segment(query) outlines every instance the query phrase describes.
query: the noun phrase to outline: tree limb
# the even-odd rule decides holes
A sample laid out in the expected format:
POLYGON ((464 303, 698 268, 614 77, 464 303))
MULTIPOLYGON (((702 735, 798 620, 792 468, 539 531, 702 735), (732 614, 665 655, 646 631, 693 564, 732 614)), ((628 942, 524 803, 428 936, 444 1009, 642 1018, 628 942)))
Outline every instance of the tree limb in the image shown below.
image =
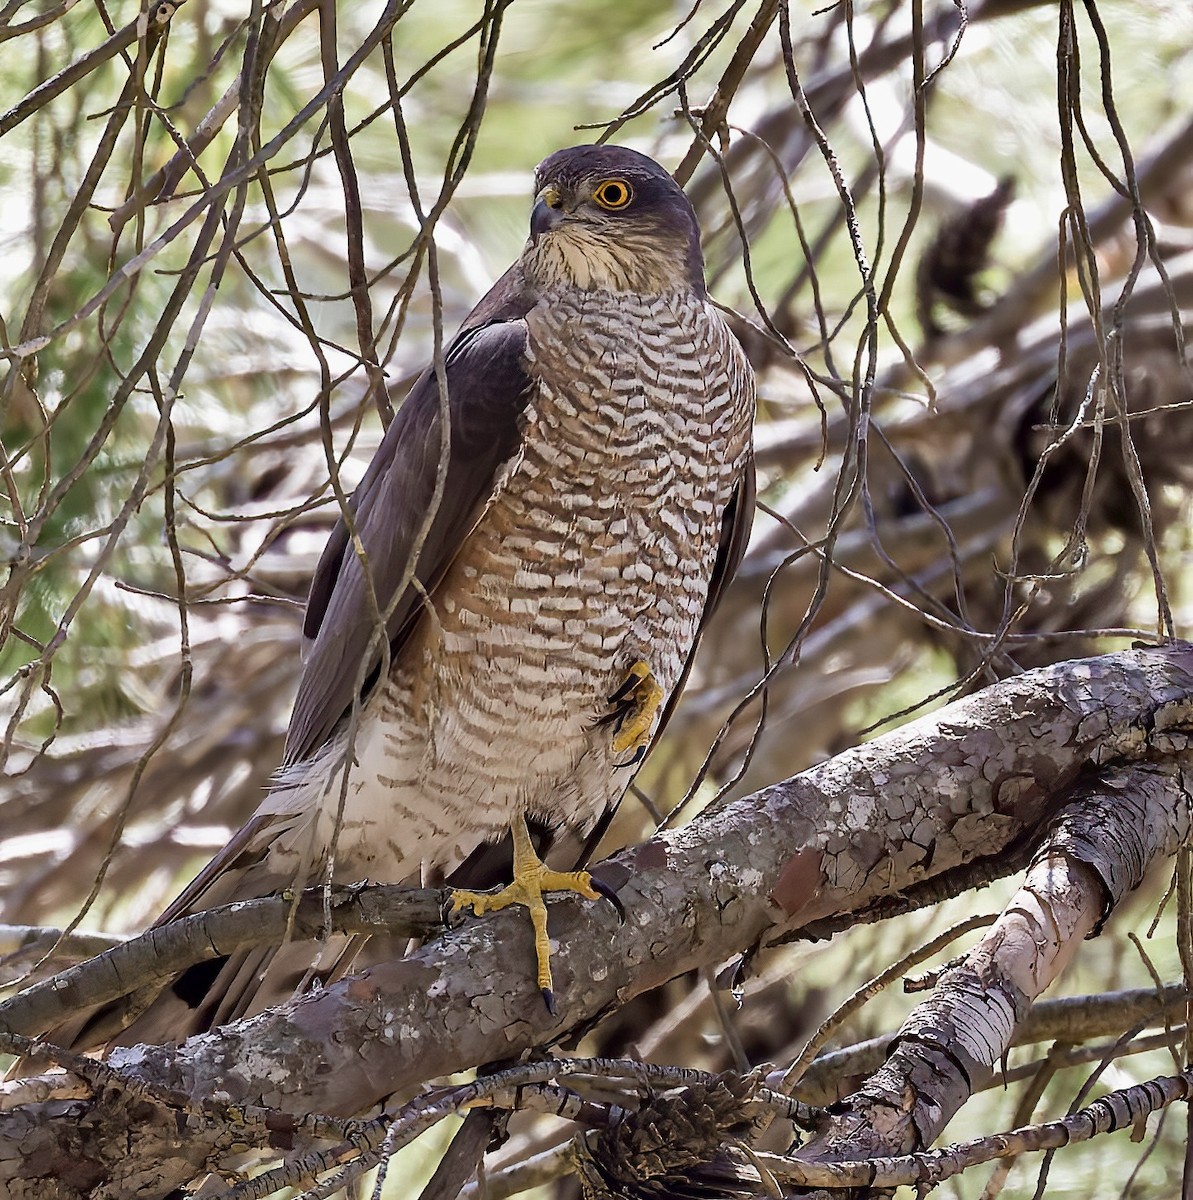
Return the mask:
POLYGON ((1114 767, 1081 784, 1058 816, 1025 881, 1000 918, 961 963, 945 972, 931 996, 911 1014, 897 1035, 886 1063, 848 1099, 835 1106, 827 1123, 797 1157, 804 1163, 913 1153, 929 1146, 970 1096, 994 1073, 1033 1001, 1064 969, 1082 938, 1095 936, 1108 912, 1142 881, 1145 870, 1158 858, 1171 856, 1189 837, 1191 781, 1186 766, 1178 762, 1114 767))
POLYGON ((194 964, 227 955, 246 947, 281 943, 287 936, 317 939, 327 932, 367 935, 382 933, 406 938, 423 936, 442 924, 443 892, 383 885, 335 887, 325 901, 323 888, 308 888, 295 905, 289 896, 267 897, 206 910, 149 930, 21 992, 0 1004, 0 1032, 36 1036, 91 1008, 120 998, 167 979, 194 964))
MULTIPOLYGON (((455 929, 406 959, 384 963, 264 1014, 172 1047, 140 1047, 112 1052, 110 1064, 137 1079, 180 1095, 301 1112, 354 1113, 436 1077, 545 1046, 577 1032, 625 1000, 695 967, 715 964, 832 914, 859 910, 890 894, 976 859, 997 857, 1036 829, 1084 772, 1120 763, 1160 761, 1185 748, 1193 717, 1193 647, 1178 645, 1112 654, 1033 671, 997 685, 781 783, 703 814, 692 824, 625 851, 597 869, 632 914, 623 928, 606 906, 560 901, 552 906, 558 1008, 554 1019, 543 1010, 531 970, 530 928, 521 913, 505 913, 455 929)), ((180 1137, 176 1113, 147 1104, 127 1105, 109 1091, 89 1102, 73 1102, 68 1128, 54 1105, 30 1106, 5 1116, 0 1143, 0 1182, 14 1196, 78 1195, 58 1185, 67 1165, 101 1195, 161 1195, 208 1169, 232 1141, 218 1123, 191 1123, 180 1137)))

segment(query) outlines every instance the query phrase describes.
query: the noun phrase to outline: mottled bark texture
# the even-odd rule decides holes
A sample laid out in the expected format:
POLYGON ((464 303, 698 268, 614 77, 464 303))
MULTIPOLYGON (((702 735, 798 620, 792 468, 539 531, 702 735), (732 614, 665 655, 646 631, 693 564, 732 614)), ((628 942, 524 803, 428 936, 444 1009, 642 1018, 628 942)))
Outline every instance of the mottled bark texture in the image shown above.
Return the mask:
POLYGON ((1020 889, 978 945, 942 976, 930 996, 913 1011, 893 1041, 886 1063, 836 1108, 823 1129, 798 1153, 801 1160, 828 1161, 905 1154, 927 1148, 971 1094, 991 1077, 1023 1023, 1032 1001, 1055 980, 1085 937, 1093 936, 1112 907, 1139 883, 1151 862, 1173 854, 1189 838, 1193 768, 1176 761, 1108 767, 1071 788, 1072 799, 1058 812, 1020 889))
MULTIPOLYGON (((637 994, 697 966, 715 964, 828 918, 855 912, 972 863, 1007 860, 1009 850, 1037 836, 1068 800, 1081 813, 1083 782, 1094 783, 1099 805, 1114 808, 1113 788, 1095 787, 1103 772, 1128 764, 1171 764, 1193 727, 1193 647, 1181 646, 1131 651, 1061 664, 1010 679, 788 780, 705 813, 690 825, 625 851, 598 869, 626 906, 630 919, 620 927, 610 906, 562 900, 552 905, 558 1009, 549 1018, 534 985, 529 924, 521 912, 503 913, 450 931, 409 958, 376 966, 335 986, 174 1048, 142 1047, 113 1052, 110 1064, 185 1101, 191 1114, 111 1094, 63 1105, 32 1105, 5 1116, 0 1131, 0 1186, 13 1196, 158 1196, 209 1168, 236 1143, 235 1129, 204 1104, 262 1105, 291 1112, 353 1113, 432 1078, 557 1041, 637 994)), ((1061 965, 1073 938, 1093 928, 1110 901, 1139 872, 1093 852, 1079 863, 1080 820, 1038 860, 1030 886, 1036 898, 990 935, 1011 950, 1005 959, 988 939, 921 1012, 925 1017, 901 1035, 897 1051, 948 1040, 959 1080, 935 1096, 914 1053, 896 1061, 907 1073, 901 1084, 882 1073, 867 1095, 903 1090, 890 1115, 890 1137, 901 1146, 923 1142, 996 1057, 1032 997, 1061 965), (1041 882, 1056 861, 1094 890, 1096 910, 1091 921, 1080 895, 1033 960, 1022 930, 1037 927, 1056 900, 1041 882)), ((1162 771, 1160 793, 1181 813, 1180 791, 1162 771)), ((1162 825, 1149 808, 1129 824, 1162 825)), ((1132 790, 1130 804, 1151 803, 1132 790)))
POLYGON ((446 892, 381 885, 365 887, 335 887, 326 896, 322 888, 310 888, 299 897, 275 896, 225 905, 178 919, 111 948, 86 961, 31 986, 0 1004, 0 1031, 28 1036, 40 1035, 88 1009, 157 985, 193 964, 229 955, 244 947, 279 943, 287 936, 316 939, 328 932, 422 938, 440 924, 446 892))
MULTIPOLYGON (((1064 1051, 1055 1045, 1049 1053, 1055 1061, 1079 1063, 1102 1057, 1096 1039, 1119 1037, 1126 1029, 1167 1024, 1176 1027, 1183 1022, 1186 1009, 1186 992, 1182 984, 1172 983, 1159 988, 1129 989, 1099 994, 1061 997, 1037 1002, 1024 1022, 1016 1028, 1013 1045, 1029 1045, 1042 1042, 1077 1042, 1064 1051)), ((840 1101, 858 1089, 866 1077, 879 1069, 892 1045, 889 1033, 820 1054, 799 1081, 799 1098, 806 1104, 823 1107, 840 1101)), ((1006 1079, 1011 1083, 1035 1068, 1035 1063, 1007 1071, 1006 1079)), ((996 1086, 1001 1084, 1002 1073, 995 1077, 996 1086)), ((775 1072, 776 1080, 784 1074, 781 1070, 775 1072)))

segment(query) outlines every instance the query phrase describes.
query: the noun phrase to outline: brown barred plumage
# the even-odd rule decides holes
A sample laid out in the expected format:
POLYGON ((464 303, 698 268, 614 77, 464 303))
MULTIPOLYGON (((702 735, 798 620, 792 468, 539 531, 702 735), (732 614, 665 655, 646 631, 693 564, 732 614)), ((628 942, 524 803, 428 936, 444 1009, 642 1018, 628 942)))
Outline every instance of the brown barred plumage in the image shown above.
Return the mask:
MULTIPOLYGON (((661 167, 631 150, 579 146, 552 156, 539 169, 532 236, 521 259, 472 313, 446 353, 452 435, 443 503, 423 531, 440 457, 438 388, 430 372, 418 381, 390 429, 354 500, 354 520, 368 555, 378 606, 390 607, 388 673, 368 685, 353 730, 348 719, 364 657, 374 675, 382 660, 361 567, 343 525, 333 534, 312 588, 306 633, 312 638, 282 771, 259 811, 162 918, 324 878, 341 794, 345 801, 333 860, 336 881, 401 882, 428 866, 450 870, 481 842, 499 839, 519 813, 553 826, 587 828, 620 799, 632 776, 611 748, 616 726, 598 723, 631 663, 644 659, 666 695, 681 686, 701 628, 743 552, 753 506, 751 446, 755 386, 743 353, 704 291, 696 220, 683 194, 661 167), (610 178, 633 198, 615 212, 597 204, 596 188, 610 178), (425 532, 415 587, 407 579, 411 549, 425 532)), ((120 1041, 173 1039, 273 1003, 293 989, 315 955, 310 944, 293 944, 187 973, 155 998, 120 1041)), ((79 1041, 112 1035, 111 1022, 99 1019, 79 1041)), ((325 947, 321 968, 333 964, 345 946, 325 947)))

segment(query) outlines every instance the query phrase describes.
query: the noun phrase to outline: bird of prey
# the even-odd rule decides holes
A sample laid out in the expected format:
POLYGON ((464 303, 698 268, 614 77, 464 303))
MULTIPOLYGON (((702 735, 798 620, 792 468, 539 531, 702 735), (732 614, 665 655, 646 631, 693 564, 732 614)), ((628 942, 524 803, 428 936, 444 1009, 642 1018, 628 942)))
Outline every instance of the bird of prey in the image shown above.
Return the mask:
MULTIPOLYGON (((566 889, 597 898, 588 873, 548 871, 533 848, 525 820, 585 831, 621 800, 639 759, 669 715, 704 627, 742 557, 754 508, 751 436, 756 393, 750 364, 706 292, 697 220, 681 188, 657 162, 628 148, 588 145, 557 151, 537 167, 529 239, 521 256, 468 315, 443 355, 442 372, 425 371, 402 404, 318 563, 305 618, 306 655, 281 768, 260 808, 160 919, 324 880, 399 883, 430 867, 449 870, 482 843, 514 833, 514 883, 501 894, 459 893, 455 904, 478 912, 524 902, 535 924, 540 986, 551 1004, 544 890, 566 889)), ((310 976, 316 946, 294 942, 194 967, 155 995, 120 1042, 173 1040, 274 1004, 310 976)), ((314 970, 326 979, 343 941, 324 948, 314 970)))

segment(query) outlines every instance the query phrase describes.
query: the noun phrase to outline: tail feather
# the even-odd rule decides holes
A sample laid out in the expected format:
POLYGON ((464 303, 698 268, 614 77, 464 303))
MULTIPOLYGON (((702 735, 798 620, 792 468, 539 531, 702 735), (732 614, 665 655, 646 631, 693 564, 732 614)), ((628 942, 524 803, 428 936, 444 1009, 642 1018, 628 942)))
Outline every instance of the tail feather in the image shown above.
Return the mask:
MULTIPOLYGON (((329 984, 345 975, 368 939, 370 960, 404 952, 394 939, 330 935, 322 940, 291 940, 280 946, 246 947, 227 956, 193 965, 175 976, 71 1019, 45 1035, 47 1040, 77 1051, 106 1047, 177 1042, 231 1021, 254 1015, 312 987, 329 984)), ((315 760, 303 773, 294 768, 281 777, 256 814, 242 827, 156 920, 154 927, 219 906, 300 889, 320 880, 327 861, 332 820, 326 806, 338 796, 327 758, 315 760)), ((436 868, 445 876, 460 868, 451 881, 458 886, 484 886, 508 877, 508 838, 497 846, 479 850, 462 865, 457 853, 436 868)), ((358 857, 355 843, 337 847, 337 879, 346 883, 374 873, 377 864, 370 857, 358 857)), ((388 863, 380 882, 398 883, 419 871, 419 862, 388 863)), ((552 834, 544 827, 537 829, 542 842, 549 843, 552 834)))
POLYGON ((265 1010, 318 983, 329 983, 344 975, 365 939, 335 934, 322 943, 308 940, 291 941, 281 946, 248 947, 225 957, 191 967, 158 992, 132 1022, 117 1030, 108 1029, 103 1039, 109 1046, 175 1042, 265 1010))
MULTIPOLYGON (((312 940, 290 942, 283 946, 249 947, 219 959, 196 964, 172 979, 160 982, 72 1019, 44 1035, 50 1041, 78 1051, 105 1046, 176 1042, 241 1016, 252 1015, 289 997, 308 976, 320 976, 319 962, 332 962, 338 969, 353 939, 334 935, 324 945, 312 940)), ((312 838, 316 806, 272 805, 267 801, 154 923, 154 928, 213 907, 279 893, 288 888, 301 888, 319 874, 323 850, 312 838)))

